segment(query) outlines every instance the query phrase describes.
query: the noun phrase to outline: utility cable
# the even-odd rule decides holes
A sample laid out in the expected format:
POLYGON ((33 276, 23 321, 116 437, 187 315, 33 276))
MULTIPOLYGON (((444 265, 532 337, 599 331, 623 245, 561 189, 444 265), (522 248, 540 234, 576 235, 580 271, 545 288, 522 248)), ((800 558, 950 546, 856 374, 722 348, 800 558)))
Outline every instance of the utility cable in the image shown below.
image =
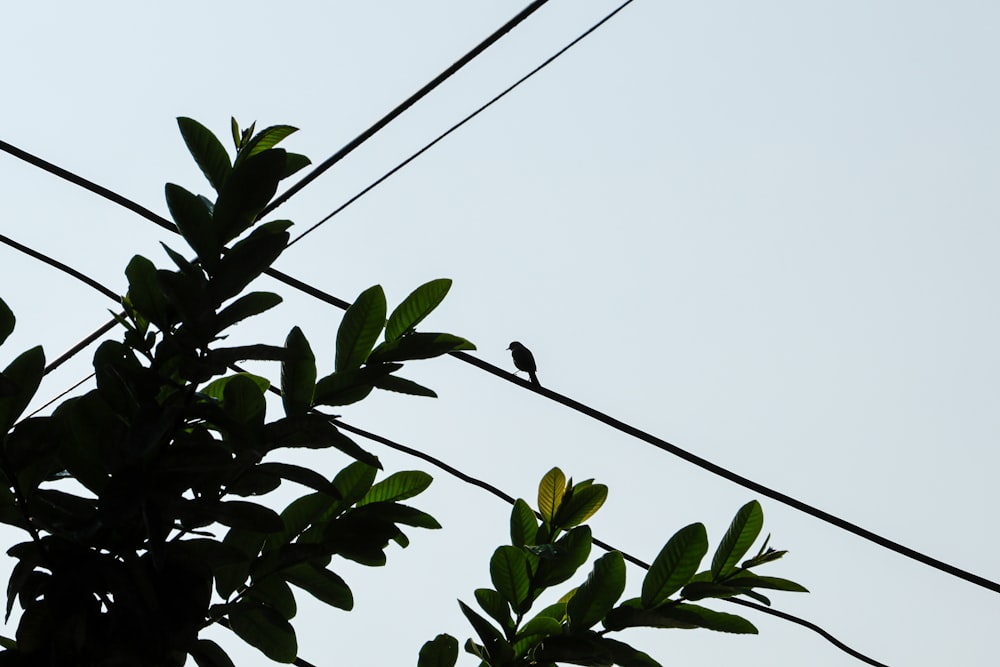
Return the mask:
POLYGON ((497 95, 455 124, 349 199, 325 217, 291 240, 288 246, 293 245, 328 221, 389 178, 448 136, 470 121, 523 83, 528 80, 596 30, 635 0, 627 0, 620 5, 595 24, 558 51, 497 95))
MULTIPOLYGON (((496 366, 464 352, 454 351, 450 355, 497 376, 540 394, 678 457, 705 470, 821 520, 920 563, 1000 594, 1000 584, 917 551, 787 495, 746 478, 657 437, 544 387, 536 386, 496 366)), ((344 309, 349 308, 349 303, 270 267, 263 273, 331 305, 344 309)), ((69 180, 103 196, 106 189, 78 178, 69 180), (100 189, 90 188, 77 181, 83 181, 100 189)), ((152 221, 175 233, 180 233, 173 224, 161 217, 153 214, 157 220, 152 221)), ((119 194, 108 198, 118 203, 119 194)), ((114 320, 105 324, 109 328, 114 326, 114 320)), ((4 150, 4 144, 0 141, 0 150, 4 150)))
POLYGON ((260 216, 263 217, 278 207, 320 175, 349 154, 443 82, 449 78, 533 13, 546 4, 549 0, 535 0, 457 61, 388 113, 329 158, 323 162, 265 207, 260 216))

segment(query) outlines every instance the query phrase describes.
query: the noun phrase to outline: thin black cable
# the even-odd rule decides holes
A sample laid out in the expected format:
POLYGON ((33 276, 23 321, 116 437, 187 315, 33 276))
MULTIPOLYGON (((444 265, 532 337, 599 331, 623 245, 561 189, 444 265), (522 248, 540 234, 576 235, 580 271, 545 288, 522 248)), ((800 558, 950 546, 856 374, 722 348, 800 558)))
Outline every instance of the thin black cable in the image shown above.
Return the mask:
POLYGON ((320 175, 349 154, 439 85, 450 77, 524 20, 548 2, 548 0, 537 0, 529 5, 457 61, 367 129, 271 202, 262 212, 261 218, 278 207, 320 175))
POLYGON ((328 221, 389 178, 448 136, 454 132, 546 67, 621 11, 635 0, 627 0, 620 5, 594 25, 500 93, 471 113, 373 182, 295 238, 290 241, 288 247, 296 243, 310 233, 328 221))
MULTIPOLYGON (((340 428, 428 462, 461 480, 490 492, 510 504, 514 504, 515 499, 491 484, 467 474, 428 454, 348 424, 327 414, 331 422, 340 428)), ((69 274, 117 302, 119 298, 113 291, 94 280, 58 261, 51 259, 39 252, 16 243, 11 246, 69 274)), ((817 625, 786 613, 759 606, 760 610, 799 624, 814 630, 843 650, 860 659, 877 666, 881 664, 848 647, 817 625)), ((639 559, 598 539, 592 538, 593 543, 607 551, 617 551, 622 553, 624 559, 648 571, 650 566, 639 559)), ((31 414, 30 417, 93 377, 92 373, 31 414)), ((304 667, 312 667, 309 663, 297 657, 294 664, 304 667)), ((271 383, 269 389, 280 396, 281 392, 271 383)), ((238 366, 234 365, 234 370, 243 371, 238 366)), ((758 608, 758 606, 748 603, 747 606, 758 608)), ((225 628, 230 626, 226 623, 221 623, 225 628)))
POLYGON ((114 300, 119 302, 120 296, 96 281, 63 263, 33 249, 17 242, 4 235, 0 234, 0 242, 5 244, 31 257, 56 268, 68 274, 114 300))
POLYGON ((89 373, 90 374, 60 393, 22 419, 29 419, 68 394, 95 376, 96 372, 89 373))
MULTIPOLYGON (((835 526, 894 552, 950 575, 1000 594, 1000 584, 919 552, 789 496, 741 476, 681 448, 544 387, 536 386, 494 365, 463 352, 455 351, 450 355, 499 377, 541 394, 636 438, 644 441, 703 469, 835 526)), ((349 303, 270 267, 263 273, 329 304, 345 309, 349 307, 349 303)), ((175 233, 180 234, 174 225, 156 215, 162 223, 157 223, 175 233)), ((105 324, 109 329, 116 323, 112 321, 105 324)), ((99 185, 100 190, 87 188, 104 196, 99 185)), ((118 202, 117 198, 107 197, 112 201, 118 202)))

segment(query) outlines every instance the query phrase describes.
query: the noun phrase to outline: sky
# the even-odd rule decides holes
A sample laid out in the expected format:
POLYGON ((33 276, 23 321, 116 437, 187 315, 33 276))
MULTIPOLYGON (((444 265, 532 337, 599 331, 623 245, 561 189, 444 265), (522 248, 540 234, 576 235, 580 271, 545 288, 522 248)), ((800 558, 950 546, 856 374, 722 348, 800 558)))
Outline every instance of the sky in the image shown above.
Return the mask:
MULTIPOLYGON (((998 352, 1000 94, 996 85, 1000 4, 980 1, 712 1, 688 3, 637 0, 555 63, 285 253, 275 267, 349 301, 377 282, 395 305, 419 284, 441 276, 455 280, 449 297, 423 327, 468 337, 482 360, 514 370, 506 346, 517 339, 534 351, 541 383, 739 473, 951 564, 997 581, 998 352)), ((301 130, 282 144, 320 163, 519 11, 526 2, 429 2, 178 2, 19 3, 4 8, 2 139, 166 214, 163 183, 210 191, 176 131, 176 116, 191 116, 226 138, 232 114, 244 125, 292 124, 301 130)), ((771 595, 774 607, 816 623, 852 647, 888 665, 994 665, 998 594, 906 559, 697 468, 467 364, 447 358, 414 363, 404 374, 438 391, 436 400, 381 393, 341 411, 346 421, 421 450, 534 503, 538 479, 553 466, 610 485, 609 501, 591 522, 596 536, 648 562, 679 527, 701 520, 714 546, 741 504, 760 499, 772 545, 790 553, 760 573, 793 578, 812 592, 771 595)), ((391 548, 387 568, 337 567, 355 593, 356 609, 348 614, 299 596, 299 655, 318 666, 414 664, 421 644, 439 633, 472 636, 456 604, 489 583, 488 557, 507 537, 509 506, 483 492, 373 443, 366 443, 388 470, 429 469, 435 484, 412 503, 440 519, 442 531, 410 531, 410 548, 391 548)), ((302 231, 534 67, 617 6, 617 0, 554 0, 277 211, 302 231)), ((120 208, 7 155, 0 155, 0 232, 71 265, 119 292, 125 290, 124 267, 135 253, 166 264, 160 241, 182 249, 181 239, 120 208)), ((0 295, 20 318, 0 362, 38 343, 52 360, 109 318, 106 297, 36 261, 0 246, 0 295)), ((862 665, 805 628, 747 610, 760 635, 733 636, 703 631, 637 631, 616 635, 667 665, 862 665)), ((253 287, 281 293, 283 306, 246 324, 233 340, 280 343, 294 324, 304 328, 323 374, 331 371, 340 312, 265 277, 253 287)), ((93 347, 45 379, 35 407, 88 374, 93 347)), ((217 629, 211 632, 241 666, 271 664, 255 650, 217 629)), ((339 454, 308 452, 296 459, 331 475, 349 462, 339 454)), ((630 566, 627 595, 636 595, 643 572, 630 566)), ((0 530, 0 544, 24 539, 0 530)))

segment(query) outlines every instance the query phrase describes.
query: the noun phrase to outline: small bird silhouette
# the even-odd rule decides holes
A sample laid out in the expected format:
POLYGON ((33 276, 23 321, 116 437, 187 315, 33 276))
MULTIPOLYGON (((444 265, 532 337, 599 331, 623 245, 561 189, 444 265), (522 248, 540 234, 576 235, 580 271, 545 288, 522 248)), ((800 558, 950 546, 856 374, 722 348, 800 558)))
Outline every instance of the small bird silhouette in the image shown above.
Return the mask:
POLYGON ((507 349, 511 351, 514 364, 517 369, 528 373, 532 383, 540 387, 541 386, 536 375, 537 368, 535 360, 530 350, 519 342, 515 341, 510 343, 507 349))

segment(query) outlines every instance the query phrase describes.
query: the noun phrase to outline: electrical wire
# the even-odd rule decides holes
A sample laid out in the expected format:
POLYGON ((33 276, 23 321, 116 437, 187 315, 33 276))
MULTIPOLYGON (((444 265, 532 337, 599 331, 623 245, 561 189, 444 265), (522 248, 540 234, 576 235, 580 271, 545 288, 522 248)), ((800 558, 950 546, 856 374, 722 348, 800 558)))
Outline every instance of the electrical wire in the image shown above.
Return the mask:
POLYGON ((549 0, 537 0, 529 5, 462 57, 366 130, 318 166, 265 207, 259 217, 263 217, 278 207, 320 175, 349 154, 439 85, 445 81, 529 16, 546 4, 549 0))
POLYGON ((349 199, 326 216, 290 241, 288 248, 293 245, 328 221, 406 166, 448 136, 460 128, 546 67, 578 43, 595 31, 635 0, 626 0, 603 18, 558 51, 497 95, 455 124, 349 199))
MULTIPOLYGON (((950 575, 1000 594, 1000 583, 950 564, 903 545, 764 485, 744 477, 659 438, 549 389, 532 384, 494 365, 463 352, 455 351, 448 354, 456 358, 553 400, 678 457, 705 470, 867 540, 884 548, 950 575)), ((345 310, 351 305, 347 302, 270 267, 263 273, 329 304, 345 310)), ((78 177, 70 180, 101 195, 106 189, 78 177), (82 184, 94 185, 95 189, 82 184)), ((158 215, 158 224, 175 233, 180 234, 176 227, 158 215)), ((104 325, 110 328, 115 324, 112 320, 104 325)), ((0 141, 0 150, 5 150, 4 143, 0 141)), ((107 197, 117 203, 117 198, 107 197)))

